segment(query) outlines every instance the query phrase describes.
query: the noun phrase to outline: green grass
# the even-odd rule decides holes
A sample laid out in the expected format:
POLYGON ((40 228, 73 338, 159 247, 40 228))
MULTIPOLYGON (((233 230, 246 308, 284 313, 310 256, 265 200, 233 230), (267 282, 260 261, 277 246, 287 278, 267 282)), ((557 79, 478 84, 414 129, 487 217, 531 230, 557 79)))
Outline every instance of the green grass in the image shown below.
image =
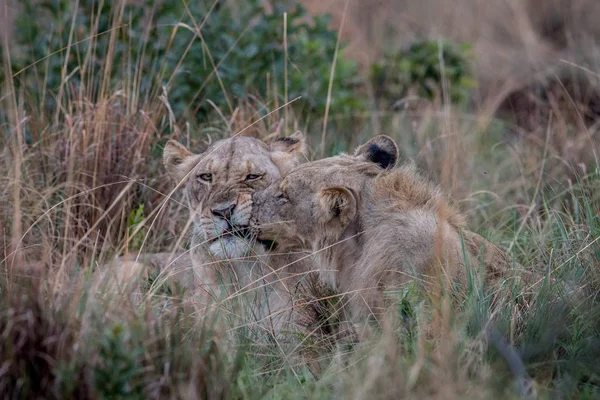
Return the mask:
MULTIPOLYGON (((240 132, 263 137, 282 127, 283 109, 255 122, 281 105, 281 92, 272 99, 238 99, 233 114, 226 110, 199 124, 180 119, 171 112, 169 93, 159 99, 160 88, 142 89, 93 75, 99 91, 92 94, 68 83, 69 70, 64 70, 62 97, 51 87, 32 95, 29 79, 5 79, 0 100, 0 222, 0 398, 275 398, 525 398, 519 384, 533 379, 540 398, 596 398, 600 397, 600 172, 592 153, 598 149, 596 136, 589 140, 587 130, 556 115, 543 125, 545 136, 513 135, 510 120, 488 118, 481 103, 458 107, 436 103, 395 112, 375 111, 362 115, 329 115, 326 152, 347 151, 377 133, 385 133, 396 139, 406 160, 414 160, 422 172, 441 184, 468 216, 470 226, 510 253, 515 260, 541 278, 523 294, 507 282, 501 289, 509 300, 492 314, 490 288, 470 286, 464 299, 435 298, 411 284, 400 293, 388 321, 371 341, 357 345, 326 334, 305 338, 304 350, 312 363, 286 363, 276 344, 260 337, 227 303, 210 315, 197 315, 186 303, 187 290, 154 274, 144 279, 140 294, 131 286, 115 286, 111 279, 96 285, 106 263, 125 253, 185 250, 187 213, 179 192, 168 198, 173 186, 161 166, 160 151, 166 137, 178 138, 197 150, 211 140, 240 132), (567 157, 555 140, 561 136, 594 143, 567 157), (60 107, 50 110, 37 94, 49 95, 60 107)), ((304 128, 321 124, 323 114, 297 119, 290 109, 286 126, 304 128)), ((320 154, 321 130, 308 131, 312 155, 320 154)), ((28 71, 37 91, 45 73, 42 63, 28 71)), ((4 43, 4 76, 11 76, 7 57, 17 49, 4 43)), ((340 298, 321 299, 320 306, 327 310, 340 304, 340 298)), ((129 66, 156 62, 141 57, 129 66)), ((64 62, 65 53, 54 55, 64 62)))

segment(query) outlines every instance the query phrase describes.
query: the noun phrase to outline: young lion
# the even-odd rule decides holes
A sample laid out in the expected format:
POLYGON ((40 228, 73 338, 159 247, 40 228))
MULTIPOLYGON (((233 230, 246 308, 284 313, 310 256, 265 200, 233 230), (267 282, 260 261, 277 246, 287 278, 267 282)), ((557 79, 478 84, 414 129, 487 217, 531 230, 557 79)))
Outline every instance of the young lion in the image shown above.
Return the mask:
POLYGON ((297 322, 292 311, 294 296, 310 271, 310 263, 303 262, 297 254, 278 254, 271 250, 273 243, 259 240, 250 233, 249 222, 253 206, 252 194, 264 189, 301 163, 305 149, 305 141, 302 133, 298 132, 293 135, 275 140, 270 146, 261 140, 249 137, 235 137, 214 142, 201 154, 193 154, 182 145, 172 140, 167 143, 164 150, 164 163, 169 174, 178 183, 186 180, 183 184, 193 226, 191 245, 192 275, 189 279, 197 308, 202 312, 217 301, 226 300, 228 304, 239 303, 242 298, 243 307, 262 328, 274 333, 280 333, 285 327, 291 329, 297 322))
POLYGON ((358 148, 354 155, 340 155, 304 164, 293 169, 282 179, 263 191, 255 193, 252 225, 263 239, 277 240, 281 243, 280 250, 302 248, 313 251, 323 279, 343 293, 348 293, 352 318, 357 322, 381 314, 384 309, 384 291, 396 288, 410 280, 417 280, 425 284, 428 290, 439 289, 443 281, 465 282, 467 273, 466 264, 477 267, 483 261, 485 279, 490 282, 506 274, 511 263, 506 254, 477 234, 465 230, 465 219, 444 197, 438 188, 418 175, 412 165, 393 168, 398 159, 398 148, 392 139, 386 136, 377 136, 358 148))

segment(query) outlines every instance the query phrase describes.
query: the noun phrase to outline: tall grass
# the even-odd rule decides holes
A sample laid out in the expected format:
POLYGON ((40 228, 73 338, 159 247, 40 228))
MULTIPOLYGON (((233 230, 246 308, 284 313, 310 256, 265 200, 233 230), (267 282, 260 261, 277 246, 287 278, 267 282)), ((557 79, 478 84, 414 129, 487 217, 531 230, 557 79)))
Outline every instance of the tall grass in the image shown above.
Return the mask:
MULTIPOLYGON (((122 254, 136 257, 138 252, 185 251, 187 210, 161 167, 160 144, 166 135, 186 142, 193 148, 202 148, 209 141, 247 129, 244 134, 264 137, 282 128, 283 110, 261 117, 284 104, 279 93, 272 99, 239 99, 232 112, 221 110, 218 120, 194 130, 172 115, 167 88, 141 89, 136 83, 136 66, 157 61, 142 58, 127 61, 133 74, 110 80, 114 48, 108 46, 103 70, 91 72, 86 54, 75 55, 82 61, 78 71, 63 69, 59 89, 41 86, 41 96, 31 94, 31 76, 44 83, 43 61, 16 77, 10 66, 12 48, 9 35, 4 35, 4 76, 1 103, 0 217, 2 221, 0 270, 0 395, 4 398, 393 398, 524 398, 537 391, 541 397, 597 398, 600 394, 600 195, 600 170, 592 154, 597 147, 597 125, 575 124, 566 117, 570 104, 564 103, 536 126, 543 134, 534 138, 524 131, 515 136, 510 121, 491 118, 487 101, 463 110, 438 102, 393 113, 379 110, 364 116, 329 116, 328 149, 349 150, 379 130, 397 139, 406 160, 412 159, 450 194, 468 215, 471 227, 510 252, 513 258, 540 277, 521 292, 506 282, 507 303, 490 315, 491 288, 473 286, 459 303, 441 295, 437 298, 413 285, 391 295, 398 300, 389 320, 370 342, 359 345, 337 337, 332 327, 340 317, 319 321, 298 350, 311 359, 308 363, 286 360, 275 343, 258 339, 250 323, 224 304, 212 314, 200 315, 187 306, 185 280, 136 269, 131 264, 109 263, 122 254), (556 143, 556 137, 576 138, 578 151, 566 157, 556 143), (123 275, 121 265, 132 267, 124 275, 143 285, 111 278, 123 275), (43 97, 52 97, 57 105, 50 113, 43 97), (83 77, 80 87, 69 83, 73 73, 83 77)), ((326 298, 309 299, 321 316, 345 300, 334 293, 326 298)), ((121 13, 112 18, 113 30, 90 35, 110 35, 113 40, 126 20, 121 13)), ((308 121, 295 119, 289 109, 285 125, 301 129, 308 121)), ((323 132, 308 132, 316 155, 323 132)), ((72 46, 51 57, 71 58, 72 46)))

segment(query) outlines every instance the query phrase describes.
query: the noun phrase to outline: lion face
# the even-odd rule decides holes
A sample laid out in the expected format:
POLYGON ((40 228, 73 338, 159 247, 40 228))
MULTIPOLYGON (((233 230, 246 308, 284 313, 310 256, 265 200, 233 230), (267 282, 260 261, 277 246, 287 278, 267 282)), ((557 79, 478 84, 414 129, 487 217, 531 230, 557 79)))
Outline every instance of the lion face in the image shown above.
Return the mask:
POLYGON ((355 221, 363 192, 369 183, 384 170, 394 166, 398 157, 398 147, 388 136, 378 136, 358 148, 354 155, 341 155, 303 164, 293 169, 280 180, 270 185, 267 189, 255 193, 251 225, 258 231, 258 237, 290 245, 308 248, 329 243, 340 238, 346 227, 355 221))
POLYGON ((263 190, 301 162, 301 156, 305 148, 303 135, 299 132, 291 136, 277 140, 269 146, 265 142, 249 137, 236 137, 217 141, 209 146, 207 150, 201 154, 193 154, 182 145, 174 141, 169 141, 164 150, 164 162, 169 174, 179 182, 185 180, 185 192, 193 221, 195 239, 214 256, 221 259, 242 257, 255 251, 256 242, 250 233, 249 224, 253 206, 252 193, 263 190))

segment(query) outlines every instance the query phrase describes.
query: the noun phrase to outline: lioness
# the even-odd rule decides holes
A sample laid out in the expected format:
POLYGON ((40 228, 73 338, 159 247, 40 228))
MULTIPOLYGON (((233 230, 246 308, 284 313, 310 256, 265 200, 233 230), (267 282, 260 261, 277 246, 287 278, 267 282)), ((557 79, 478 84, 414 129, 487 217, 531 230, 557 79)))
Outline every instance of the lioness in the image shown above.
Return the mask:
POLYGON ((235 137, 214 142, 202 154, 193 154, 178 142, 171 140, 165 146, 163 155, 164 163, 168 172, 178 183, 185 179, 184 190, 193 224, 190 253, 193 266, 190 286, 194 288, 196 302, 201 310, 219 300, 228 300, 231 304, 242 298, 250 301, 250 307, 245 307, 262 326, 277 334, 297 322, 293 317, 292 303, 295 292, 309 273, 309 266, 294 254, 279 254, 272 250, 273 243, 259 240, 252 236, 248 226, 253 207, 252 194, 264 189, 301 163, 305 150, 305 138, 299 131, 291 136, 278 139, 269 145, 258 139, 247 137, 235 137))
POLYGON ((478 235, 465 229, 465 219, 444 197, 438 188, 417 174, 414 168, 408 165, 394 168, 398 158, 398 147, 388 136, 377 136, 358 148, 353 155, 344 154, 304 164, 294 168, 282 179, 254 196, 254 210, 251 224, 262 239, 277 240, 281 243, 280 250, 303 248, 313 251, 322 278, 340 291, 349 295, 350 313, 355 322, 361 323, 371 316, 378 316, 384 308, 384 291, 396 288, 410 280, 422 281, 430 290, 445 281, 465 282, 467 265, 478 266, 483 261, 486 280, 492 281, 508 272, 511 262, 505 253, 478 235))

